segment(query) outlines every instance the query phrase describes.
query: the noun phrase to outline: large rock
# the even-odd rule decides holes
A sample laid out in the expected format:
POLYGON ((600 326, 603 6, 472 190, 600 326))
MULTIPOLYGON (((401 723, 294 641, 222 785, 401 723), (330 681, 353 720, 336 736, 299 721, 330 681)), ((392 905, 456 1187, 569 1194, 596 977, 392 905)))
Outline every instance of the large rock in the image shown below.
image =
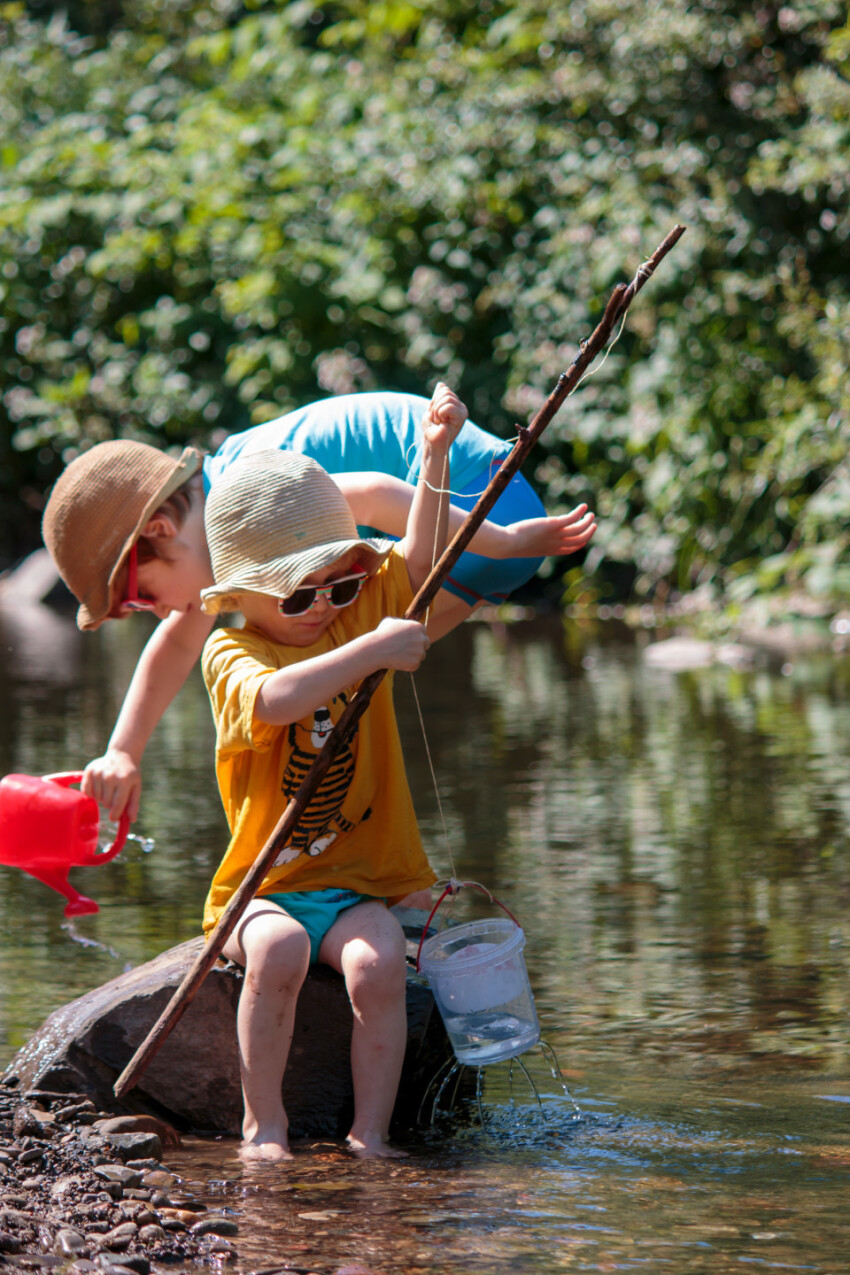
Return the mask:
MULTIPOLYGON (((146 1113, 163 1118, 181 1130, 238 1134, 242 1109, 236 1038, 236 1011, 242 980, 240 967, 220 961, 212 968, 186 1011, 139 1079, 136 1087, 118 1101, 112 1087, 195 960, 204 942, 202 937, 185 942, 55 1011, 8 1066, 5 1078, 17 1077, 21 1088, 87 1093, 101 1111, 146 1113)), ((282 1089, 293 1137, 340 1137, 350 1128, 353 1106, 349 1057, 351 1010, 342 978, 326 966, 312 967, 299 996, 293 1042, 282 1089)), ((394 1119, 396 1126, 414 1127, 423 1098, 436 1075, 453 1054, 429 989, 411 968, 407 985, 408 1045, 394 1119)), ((408 938, 409 961, 417 948, 424 914, 407 912, 400 916, 408 938)))

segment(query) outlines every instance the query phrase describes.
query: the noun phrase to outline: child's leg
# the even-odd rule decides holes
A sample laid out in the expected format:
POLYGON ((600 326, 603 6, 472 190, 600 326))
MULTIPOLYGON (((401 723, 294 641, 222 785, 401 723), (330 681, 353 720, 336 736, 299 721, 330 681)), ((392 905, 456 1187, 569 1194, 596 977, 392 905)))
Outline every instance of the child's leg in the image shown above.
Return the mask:
POLYGON ((412 893, 397 900, 393 899, 393 903, 397 903, 404 907, 430 912, 434 902, 431 888, 427 888, 412 893))
POLYGON ((368 902, 352 906, 335 921, 321 943, 320 960, 343 973, 354 1015, 351 1048, 351 1060, 355 1105, 354 1121, 348 1136, 349 1147, 362 1156, 396 1156, 402 1154, 389 1147, 387 1139, 405 1052, 407 1037, 405 942, 400 924, 381 902, 368 902))
POLYGON ((276 905, 261 898, 253 900, 223 949, 224 955, 244 966, 245 974, 238 1010, 237 1025, 244 1107, 242 1156, 246 1159, 277 1160, 289 1157, 288 1122, 282 1099, 282 1082, 292 1038, 296 1001, 309 966, 310 944, 306 930, 276 905))

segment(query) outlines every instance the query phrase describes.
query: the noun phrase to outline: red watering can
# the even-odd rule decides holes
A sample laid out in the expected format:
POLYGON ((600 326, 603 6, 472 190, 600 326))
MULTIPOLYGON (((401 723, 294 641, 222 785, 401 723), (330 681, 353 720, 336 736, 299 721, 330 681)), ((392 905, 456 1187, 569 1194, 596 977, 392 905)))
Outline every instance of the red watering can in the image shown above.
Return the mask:
POLYGON ((70 868, 104 863, 115 857, 124 845, 130 821, 126 814, 121 817, 115 842, 103 852, 98 848, 99 808, 95 800, 69 787, 82 780, 82 772, 66 772, 39 777, 13 773, 0 779, 0 864, 20 868, 66 897, 65 916, 71 916, 99 912, 98 904, 77 891, 66 879, 70 868))

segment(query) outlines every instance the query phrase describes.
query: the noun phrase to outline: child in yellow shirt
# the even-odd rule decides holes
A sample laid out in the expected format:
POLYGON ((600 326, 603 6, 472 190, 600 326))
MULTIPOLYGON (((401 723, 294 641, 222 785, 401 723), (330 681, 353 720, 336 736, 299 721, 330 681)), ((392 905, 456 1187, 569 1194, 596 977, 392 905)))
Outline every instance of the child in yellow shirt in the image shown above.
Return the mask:
MULTIPOLYGON (((423 420, 422 464, 403 540, 397 544, 361 536, 342 493, 318 463, 294 452, 262 452, 236 462, 210 492, 205 508, 205 527, 215 585, 201 593, 205 613, 241 610, 245 627, 217 629, 205 644, 202 665, 217 725, 216 771, 232 837, 207 898, 203 925, 213 928, 361 680, 376 670, 417 669, 430 643, 424 624, 400 618, 446 543, 448 449, 467 415, 462 403, 441 384, 423 420)), ((244 1102, 242 1158, 276 1161, 291 1156, 281 1091, 298 994, 311 962, 327 963, 343 975, 354 1012, 351 1055, 355 1110, 347 1145, 359 1156, 398 1156, 387 1140, 407 1039, 404 933, 387 905, 432 884, 435 878, 422 848, 404 768, 388 676, 379 684, 350 744, 336 756, 310 804, 226 944, 223 953, 246 968, 237 1023, 244 1102)))

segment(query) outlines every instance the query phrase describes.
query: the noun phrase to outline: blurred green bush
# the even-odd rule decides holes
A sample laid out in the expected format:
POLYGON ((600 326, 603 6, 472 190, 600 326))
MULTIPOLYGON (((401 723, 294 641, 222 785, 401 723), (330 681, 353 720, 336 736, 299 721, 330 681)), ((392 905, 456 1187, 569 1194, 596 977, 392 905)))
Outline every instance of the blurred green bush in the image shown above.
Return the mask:
POLYGON ((850 27, 840 0, 743 5, 726 0, 510 0, 337 0, 320 8, 300 0, 72 0, 65 15, 35 1, 0 5, 0 320, 2 556, 7 563, 36 545, 43 495, 65 462, 91 442, 116 435, 213 446, 217 438, 324 394, 379 387, 426 391, 439 378, 458 387, 476 421, 506 436, 539 405, 596 321, 614 282, 628 278, 677 220, 689 231, 638 299, 609 358, 564 406, 539 447, 532 475, 552 510, 586 499, 599 510, 601 526, 583 571, 569 571, 562 584, 569 599, 697 595, 734 609, 760 596, 787 606, 798 591, 837 606, 847 590, 850 297, 850 27))

